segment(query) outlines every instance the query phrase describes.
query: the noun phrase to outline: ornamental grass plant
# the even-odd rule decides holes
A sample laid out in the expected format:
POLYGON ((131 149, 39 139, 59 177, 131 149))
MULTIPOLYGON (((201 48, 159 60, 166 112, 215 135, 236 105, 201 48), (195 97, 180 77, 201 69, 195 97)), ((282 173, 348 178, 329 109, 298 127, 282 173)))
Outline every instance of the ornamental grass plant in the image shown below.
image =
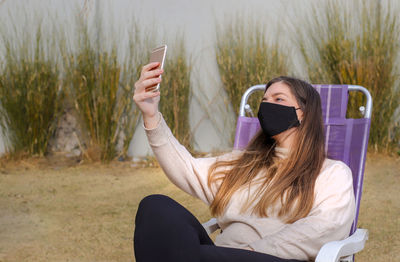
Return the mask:
POLYGON ((64 95, 60 87, 60 71, 57 61, 54 57, 57 51, 54 42, 54 38, 49 37, 42 32, 42 26, 38 25, 32 32, 26 32, 23 34, 11 34, 4 31, 1 32, 1 42, 3 58, 0 68, 0 126, 8 142, 7 149, 8 155, 15 157, 39 155, 37 156, 43 156, 47 151, 49 141, 55 130, 55 123, 62 111, 62 103, 64 95))
POLYGON ((152 34, 144 35, 140 30, 136 22, 134 22, 130 28, 133 30, 129 32, 129 39, 126 51, 126 58, 123 62, 123 68, 121 78, 121 84, 124 89, 124 93, 125 97, 123 97, 125 106, 120 119, 120 125, 119 125, 121 137, 120 138, 124 140, 121 146, 120 155, 126 158, 128 154, 128 150, 133 136, 139 123, 140 116, 140 112, 133 101, 134 87, 135 82, 139 79, 142 67, 149 58, 149 52, 146 52, 148 47, 153 41, 154 36, 152 34))
MULTIPOLYGON (((391 5, 390 1, 368 1, 354 0, 349 2, 339 1, 328 1, 323 5, 314 5, 312 13, 321 15, 310 16, 304 23, 302 30, 298 30, 298 44, 302 56, 306 62, 308 74, 312 83, 352 84, 364 86, 370 91, 373 99, 373 106, 370 135, 370 145, 376 150, 389 152, 393 150, 399 142, 400 136, 394 129, 393 118, 394 113, 399 104, 400 99, 399 72, 398 61, 400 49, 399 40, 400 32, 398 10, 391 5)), ((358 109, 364 102, 363 95, 350 93, 348 117, 362 117, 358 109)))
MULTIPOLYGON (((9 139, 8 149, 14 154, 31 156, 36 154, 43 155, 48 152, 48 144, 55 131, 58 121, 57 117, 61 116, 65 109, 72 105, 75 109, 79 127, 83 133, 79 145, 84 156, 90 160, 108 162, 115 158, 123 159, 127 157, 128 149, 139 120, 140 113, 133 102, 134 83, 138 80, 142 66, 148 63, 150 50, 154 45, 154 34, 142 34, 136 23, 132 22, 131 30, 126 35, 127 44, 120 45, 124 38, 119 35, 107 38, 97 15, 93 24, 77 14, 77 21, 71 42, 66 41, 66 29, 57 24, 58 34, 41 33, 41 27, 29 34, 25 29, 21 35, 12 38, 5 34, 1 35, 4 58, 1 65, 0 80, 1 113, 0 118, 1 130, 9 139)), ((190 147, 192 138, 188 119, 190 95, 190 67, 182 37, 174 51, 170 51, 166 63, 166 72, 163 83, 163 101, 160 106, 170 127, 174 133, 186 146, 190 147)))
MULTIPOLYGON (((228 97, 236 116, 238 115, 241 98, 244 93, 250 86, 258 84, 265 84, 272 78, 282 75, 287 75, 289 71, 287 56, 282 50, 278 43, 279 39, 275 38, 275 41, 267 41, 267 28, 259 22, 255 22, 251 20, 246 20, 242 15, 238 18, 224 23, 217 28, 216 53, 216 60, 223 87, 228 97)), ((262 95, 261 93, 250 97, 249 104, 256 116, 262 95)))
POLYGON ((138 116, 137 110, 135 110, 132 97, 133 91, 132 79, 137 76, 134 65, 140 64, 140 61, 134 61, 129 64, 122 65, 118 60, 116 42, 111 43, 111 49, 107 50, 99 44, 101 29, 99 24, 93 25, 98 28, 90 28, 96 32, 96 36, 92 39, 87 23, 81 20, 78 27, 79 41, 77 50, 73 53, 68 55, 66 62, 66 74, 65 83, 68 87, 68 97, 73 103, 82 121, 85 130, 89 139, 86 146, 86 156, 94 160, 99 159, 104 162, 108 162, 119 155, 125 156, 137 122, 138 116), (120 143, 120 149, 118 150, 117 145, 119 141, 120 143), (119 140, 123 140, 122 145, 119 140))
POLYGON ((173 48, 169 48, 164 67, 165 72, 162 77, 163 79, 160 88, 161 95, 160 104, 160 109, 167 123, 174 135, 184 146, 190 150, 192 149, 192 134, 189 122, 189 104, 191 100, 191 87, 190 79, 192 65, 191 67, 190 57, 188 57, 184 43, 184 36, 177 36, 176 42, 173 48))

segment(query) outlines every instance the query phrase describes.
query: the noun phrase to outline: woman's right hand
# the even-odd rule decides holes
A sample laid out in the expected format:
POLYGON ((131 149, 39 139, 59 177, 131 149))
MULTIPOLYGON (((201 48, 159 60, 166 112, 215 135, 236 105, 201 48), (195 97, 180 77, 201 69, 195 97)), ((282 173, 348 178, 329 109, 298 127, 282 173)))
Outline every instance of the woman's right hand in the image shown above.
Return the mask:
POLYGON ((147 90, 157 85, 157 84, 161 82, 161 75, 164 71, 161 69, 156 69, 160 64, 156 62, 145 65, 142 70, 139 80, 135 84, 135 89, 133 98, 136 104, 142 113, 145 127, 150 129, 156 127, 158 123, 159 118, 158 113, 158 106, 160 99, 160 92, 158 91, 155 92, 147 90))

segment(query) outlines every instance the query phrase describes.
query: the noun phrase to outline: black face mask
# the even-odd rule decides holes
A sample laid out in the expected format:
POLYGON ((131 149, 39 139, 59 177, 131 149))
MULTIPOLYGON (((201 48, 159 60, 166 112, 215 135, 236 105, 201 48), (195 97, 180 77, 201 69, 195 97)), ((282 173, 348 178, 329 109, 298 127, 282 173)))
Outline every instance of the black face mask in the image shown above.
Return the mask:
POLYGON ((300 125, 296 112, 297 108, 266 102, 261 102, 258 113, 258 118, 263 131, 266 136, 272 137, 289 129, 293 127, 296 127, 300 125))

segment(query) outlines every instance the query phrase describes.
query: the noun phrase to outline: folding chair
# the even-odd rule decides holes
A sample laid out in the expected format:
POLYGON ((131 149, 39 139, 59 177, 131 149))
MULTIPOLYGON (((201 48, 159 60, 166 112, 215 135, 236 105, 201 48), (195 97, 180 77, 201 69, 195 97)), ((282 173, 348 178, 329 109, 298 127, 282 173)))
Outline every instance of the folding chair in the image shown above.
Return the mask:
MULTIPOLYGON (((368 90, 361 86, 351 85, 314 85, 321 98, 325 132, 325 148, 328 158, 342 161, 348 165, 352 171, 353 177, 353 184, 356 202, 356 216, 349 235, 345 240, 326 243, 320 250, 316 258, 315 262, 347 262, 354 261, 354 254, 362 250, 368 237, 368 230, 364 229, 357 229, 357 223, 361 198, 365 163, 371 120, 372 98, 368 90), (366 105, 359 108, 364 117, 357 119, 347 119, 346 115, 349 91, 353 91, 362 92, 366 97, 366 105)), ((251 109, 247 103, 249 96, 256 91, 264 91, 266 85, 257 85, 249 88, 242 97, 234 142, 234 149, 243 149, 250 141, 260 128, 258 118, 254 117, 247 117, 246 112, 250 113, 251 109)), ((208 233, 211 233, 218 229, 217 220, 214 218, 203 224, 208 233)))

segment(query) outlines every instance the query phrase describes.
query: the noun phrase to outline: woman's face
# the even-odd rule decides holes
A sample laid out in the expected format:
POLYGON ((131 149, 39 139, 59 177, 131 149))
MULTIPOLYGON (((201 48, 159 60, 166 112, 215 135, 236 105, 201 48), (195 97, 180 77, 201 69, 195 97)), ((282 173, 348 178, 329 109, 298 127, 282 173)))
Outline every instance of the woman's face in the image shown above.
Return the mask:
MULTIPOLYGON (((296 109, 300 107, 299 106, 295 97, 292 93, 289 87, 289 86, 282 82, 276 82, 269 87, 265 93, 263 97, 262 102, 266 102, 278 104, 286 106, 295 107, 296 109)), ((295 111, 299 120, 301 123, 302 117, 303 119, 303 114, 301 109, 295 111)))

